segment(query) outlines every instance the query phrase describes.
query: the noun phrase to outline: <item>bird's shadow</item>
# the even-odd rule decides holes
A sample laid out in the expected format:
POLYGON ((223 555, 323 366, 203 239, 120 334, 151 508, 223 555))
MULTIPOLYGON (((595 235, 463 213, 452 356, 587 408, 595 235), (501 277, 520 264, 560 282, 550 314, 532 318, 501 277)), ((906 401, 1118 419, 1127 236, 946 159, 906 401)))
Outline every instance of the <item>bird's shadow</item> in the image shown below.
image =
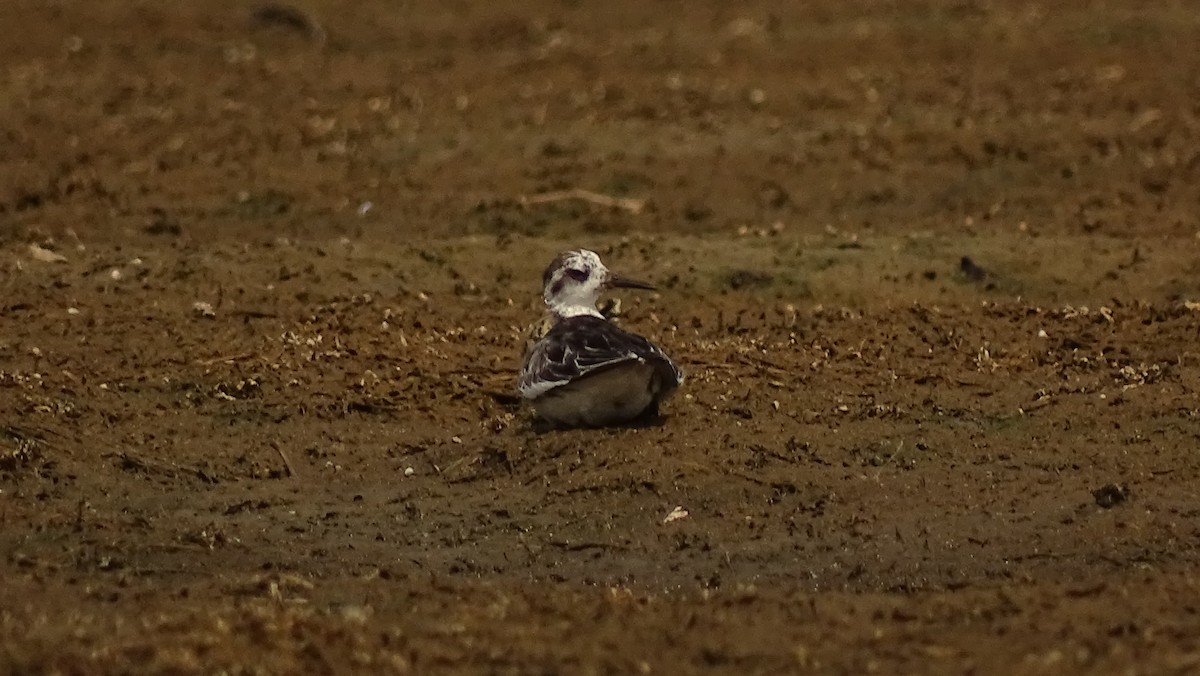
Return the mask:
POLYGON ((569 426, 557 424, 538 418, 531 419, 530 428, 534 433, 539 435, 547 433, 574 430, 617 430, 657 428, 665 426, 668 417, 656 411, 652 411, 625 422, 599 426, 589 426, 583 425, 569 426))
MULTIPOLYGON (((527 430, 539 435, 550 432, 576 430, 615 430, 656 428, 665 426, 668 416, 661 414, 656 405, 637 417, 625 422, 599 426, 579 425, 563 425, 535 417, 530 417, 527 430)), ((520 397, 503 392, 492 391, 486 393, 497 403, 506 409, 515 413, 520 409, 523 401, 520 397)))

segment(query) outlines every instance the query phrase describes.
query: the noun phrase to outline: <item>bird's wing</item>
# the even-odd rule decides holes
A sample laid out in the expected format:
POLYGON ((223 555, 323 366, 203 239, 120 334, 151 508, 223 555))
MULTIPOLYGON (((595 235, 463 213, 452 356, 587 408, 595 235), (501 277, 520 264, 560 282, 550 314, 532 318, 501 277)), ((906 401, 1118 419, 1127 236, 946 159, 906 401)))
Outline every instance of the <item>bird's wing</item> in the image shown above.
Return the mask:
POLYGON ((533 399, 553 389, 590 374, 632 360, 645 361, 647 357, 659 356, 666 360, 660 349, 641 337, 624 331, 601 319, 588 317, 586 321, 564 320, 558 324, 527 352, 519 377, 518 388, 524 398, 533 399))

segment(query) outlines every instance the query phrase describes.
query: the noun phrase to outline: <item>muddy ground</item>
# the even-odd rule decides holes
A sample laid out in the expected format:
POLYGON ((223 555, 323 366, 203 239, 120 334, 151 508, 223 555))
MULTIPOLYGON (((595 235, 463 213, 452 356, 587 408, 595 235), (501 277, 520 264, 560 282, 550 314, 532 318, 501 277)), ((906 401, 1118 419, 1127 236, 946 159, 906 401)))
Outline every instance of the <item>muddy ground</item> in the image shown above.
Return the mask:
POLYGON ((16 1, 0 7, 0 285, 0 672, 15 673, 979 673, 1193 673, 1200 665, 1200 274, 1200 10, 1185 2, 727 2, 309 3, 16 1), (597 249, 614 269, 659 283, 658 293, 622 293, 622 324, 659 340, 690 377, 659 427, 536 434, 513 391, 523 328, 540 315, 540 271, 557 251, 582 246, 597 249), (624 201, 606 204, 561 194, 575 187, 624 201))

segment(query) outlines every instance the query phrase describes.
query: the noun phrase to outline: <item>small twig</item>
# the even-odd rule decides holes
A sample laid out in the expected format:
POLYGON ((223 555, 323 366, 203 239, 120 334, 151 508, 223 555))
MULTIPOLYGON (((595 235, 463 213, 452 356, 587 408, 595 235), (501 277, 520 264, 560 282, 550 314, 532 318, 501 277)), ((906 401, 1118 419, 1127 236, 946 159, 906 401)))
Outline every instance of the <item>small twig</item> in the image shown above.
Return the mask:
POLYGON ((714 370, 735 370, 740 368, 740 365, 694 361, 683 362, 685 366, 693 367, 697 367, 714 370))
POLYGON ((571 552, 588 550, 590 549, 625 550, 629 548, 621 545, 599 542, 574 542, 553 540, 546 543, 550 546, 571 552))
POLYGON ((282 460, 288 473, 288 477, 299 477, 284 449, 277 444, 272 443, 272 445, 282 460))
POLYGON ((127 471, 156 472, 174 478, 177 474, 178 466, 174 466, 153 461, 145 460, 127 452, 109 453, 102 457, 114 457, 120 460, 120 468, 127 471))
POLYGON ((268 311, 252 310, 235 310, 229 313, 233 316, 241 317, 249 319, 277 318, 277 314, 268 311))
POLYGON ((573 188, 568 190, 554 191, 529 195, 523 195, 518 199, 523 206, 575 199, 605 207, 625 210, 635 214, 641 213, 646 205, 646 200, 634 198, 619 198, 606 195, 580 188, 573 188))
POLYGON ((774 373, 778 375, 790 375, 788 371, 763 358, 755 357, 748 355, 741 354, 733 356, 735 360, 745 365, 760 368, 774 373))
POLYGON ((460 457, 442 469, 435 464, 435 468, 448 484, 455 484, 468 482, 483 478, 483 474, 487 468, 482 466, 485 460, 484 454, 476 453, 460 457))
POLYGON ((61 439, 64 435, 60 432, 54 430, 41 428, 37 429, 23 427, 12 425, 4 425, 0 427, 0 432, 18 442, 34 442, 50 446, 54 446, 46 440, 46 435, 50 434, 61 439))
POLYGON ((255 353, 249 352, 235 355, 225 356, 201 360, 197 360, 195 363, 199 365, 207 366, 219 363, 227 363, 247 359, 256 356, 255 353))

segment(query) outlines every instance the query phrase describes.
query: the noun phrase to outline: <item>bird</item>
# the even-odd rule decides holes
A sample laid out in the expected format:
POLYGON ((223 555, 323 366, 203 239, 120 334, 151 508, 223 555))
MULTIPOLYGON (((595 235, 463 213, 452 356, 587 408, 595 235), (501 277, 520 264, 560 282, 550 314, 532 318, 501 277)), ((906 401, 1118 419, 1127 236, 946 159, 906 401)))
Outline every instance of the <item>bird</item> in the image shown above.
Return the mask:
POLYGON ((544 334, 526 346, 518 379, 519 394, 531 403, 537 419, 560 428, 616 426, 658 416, 659 405, 672 395, 685 380, 682 372, 660 347, 643 337, 619 328, 595 307, 601 293, 611 288, 655 289, 653 285, 611 273, 594 251, 582 249, 560 253, 543 273, 543 299, 549 312, 547 331, 542 323, 544 334))

